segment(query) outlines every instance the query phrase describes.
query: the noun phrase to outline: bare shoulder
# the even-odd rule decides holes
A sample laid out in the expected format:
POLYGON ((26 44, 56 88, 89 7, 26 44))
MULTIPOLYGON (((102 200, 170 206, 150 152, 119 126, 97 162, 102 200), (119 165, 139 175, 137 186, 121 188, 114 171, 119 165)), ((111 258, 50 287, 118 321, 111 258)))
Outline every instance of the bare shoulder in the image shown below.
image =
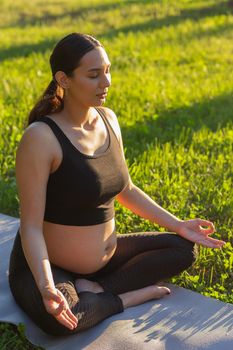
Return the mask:
POLYGON ((18 150, 22 149, 23 148, 24 149, 30 146, 30 150, 33 151, 38 151, 43 152, 43 150, 45 150, 47 154, 54 149, 52 148, 54 138, 50 129, 49 126, 42 122, 35 122, 31 124, 25 129, 18 146, 18 150))
POLYGON ((58 142, 54 136, 52 131, 48 125, 42 122, 34 122, 25 129, 17 148, 16 155, 16 169, 21 169, 25 167, 25 164, 30 164, 29 170, 30 168, 31 170, 33 166, 41 168, 41 174, 44 169, 46 177, 53 170, 54 166, 59 162, 62 157, 62 151, 60 150, 58 142))
POLYGON ((107 116, 111 119, 112 119, 113 122, 119 125, 118 123, 118 119, 114 111, 108 107, 100 107, 103 108, 107 116))
POLYGON ((38 121, 36 121, 34 122, 28 126, 27 127, 24 132, 23 137, 35 136, 35 137, 39 138, 43 138, 45 139, 51 135, 50 129, 46 123, 38 121))
POLYGON ((121 132, 120 127, 117 116, 116 116, 115 112, 111 109, 107 107, 102 107, 104 110, 112 127, 116 134, 120 142, 121 138, 121 132))

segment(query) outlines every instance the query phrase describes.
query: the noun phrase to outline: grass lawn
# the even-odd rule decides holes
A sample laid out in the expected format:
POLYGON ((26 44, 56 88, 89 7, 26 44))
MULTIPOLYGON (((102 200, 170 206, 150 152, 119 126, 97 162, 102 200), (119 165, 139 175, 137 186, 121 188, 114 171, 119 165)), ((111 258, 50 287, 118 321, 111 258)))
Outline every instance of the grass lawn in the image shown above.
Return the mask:
MULTIPOLYGON (((199 247, 199 257, 195 265, 170 281, 179 285, 226 302, 233 303, 233 274, 232 270, 233 256, 233 236, 232 232, 233 218, 233 86, 233 21, 231 1, 206 0, 146 0, 142 1, 76 0, 57 1, 45 0, 24 1, 2 0, 0 17, 0 73, 1 77, 0 94, 0 212, 19 217, 15 175, 15 152, 27 121, 28 113, 36 100, 51 80, 51 75, 48 60, 54 44, 69 32, 82 32, 94 35, 104 44, 112 64, 112 84, 106 104, 116 112, 121 126, 126 157, 133 181, 163 207, 184 220, 199 217, 214 221, 217 231, 213 237, 224 239, 228 244, 221 250, 199 247)), ((164 229, 138 217, 116 203, 116 217, 118 233, 153 230, 164 231, 164 229)), ((24 337, 23 325, 17 327, 1 323, 0 328, 0 349, 36 349, 24 337)))

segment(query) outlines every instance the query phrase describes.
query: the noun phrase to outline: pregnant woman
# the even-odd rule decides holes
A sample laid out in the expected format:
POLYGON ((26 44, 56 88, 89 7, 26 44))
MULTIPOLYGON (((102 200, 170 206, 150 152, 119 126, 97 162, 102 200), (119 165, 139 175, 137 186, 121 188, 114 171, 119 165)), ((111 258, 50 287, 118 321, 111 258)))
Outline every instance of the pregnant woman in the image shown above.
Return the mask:
POLYGON ((111 83, 110 62, 107 53, 99 41, 90 35, 75 33, 71 33, 60 40, 56 45, 50 57, 52 80, 30 113, 27 126, 18 146, 16 157, 16 176, 20 207, 20 224, 11 254, 9 270, 9 282, 12 293, 17 303, 37 325, 47 333, 55 335, 65 335, 75 333, 90 328, 110 316, 124 311, 125 308, 143 303, 148 300, 160 298, 170 293, 170 289, 160 285, 161 281, 178 274, 192 265, 195 259, 195 243, 212 248, 220 248, 225 242, 208 236, 215 231, 213 224, 209 221, 198 219, 184 221, 177 218, 158 205, 132 182, 125 161, 120 129, 116 115, 111 109, 103 106, 111 83), (142 217, 167 228, 170 233, 149 232, 118 234, 115 229, 114 204, 115 199, 135 213, 142 217))

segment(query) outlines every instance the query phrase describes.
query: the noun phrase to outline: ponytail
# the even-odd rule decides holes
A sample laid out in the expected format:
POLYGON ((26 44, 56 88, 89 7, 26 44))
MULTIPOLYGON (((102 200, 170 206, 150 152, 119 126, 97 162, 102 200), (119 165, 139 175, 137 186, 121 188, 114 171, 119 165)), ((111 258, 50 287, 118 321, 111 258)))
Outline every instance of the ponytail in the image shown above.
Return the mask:
POLYGON ((61 111, 64 107, 63 97, 64 93, 63 89, 58 84, 54 77, 53 79, 43 93, 32 109, 29 114, 28 120, 28 124, 26 125, 29 125, 40 118, 48 114, 61 111))

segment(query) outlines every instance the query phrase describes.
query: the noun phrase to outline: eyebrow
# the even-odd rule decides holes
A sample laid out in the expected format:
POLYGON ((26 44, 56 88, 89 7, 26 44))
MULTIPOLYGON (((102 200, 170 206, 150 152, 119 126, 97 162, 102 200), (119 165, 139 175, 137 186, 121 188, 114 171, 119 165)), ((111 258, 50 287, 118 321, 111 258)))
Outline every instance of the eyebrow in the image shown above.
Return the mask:
MULTIPOLYGON (((98 71, 102 70, 102 68, 96 67, 97 68, 92 68, 88 70, 88 72, 93 71, 98 71)), ((107 64, 108 67, 112 66, 111 65, 111 63, 107 64)))

